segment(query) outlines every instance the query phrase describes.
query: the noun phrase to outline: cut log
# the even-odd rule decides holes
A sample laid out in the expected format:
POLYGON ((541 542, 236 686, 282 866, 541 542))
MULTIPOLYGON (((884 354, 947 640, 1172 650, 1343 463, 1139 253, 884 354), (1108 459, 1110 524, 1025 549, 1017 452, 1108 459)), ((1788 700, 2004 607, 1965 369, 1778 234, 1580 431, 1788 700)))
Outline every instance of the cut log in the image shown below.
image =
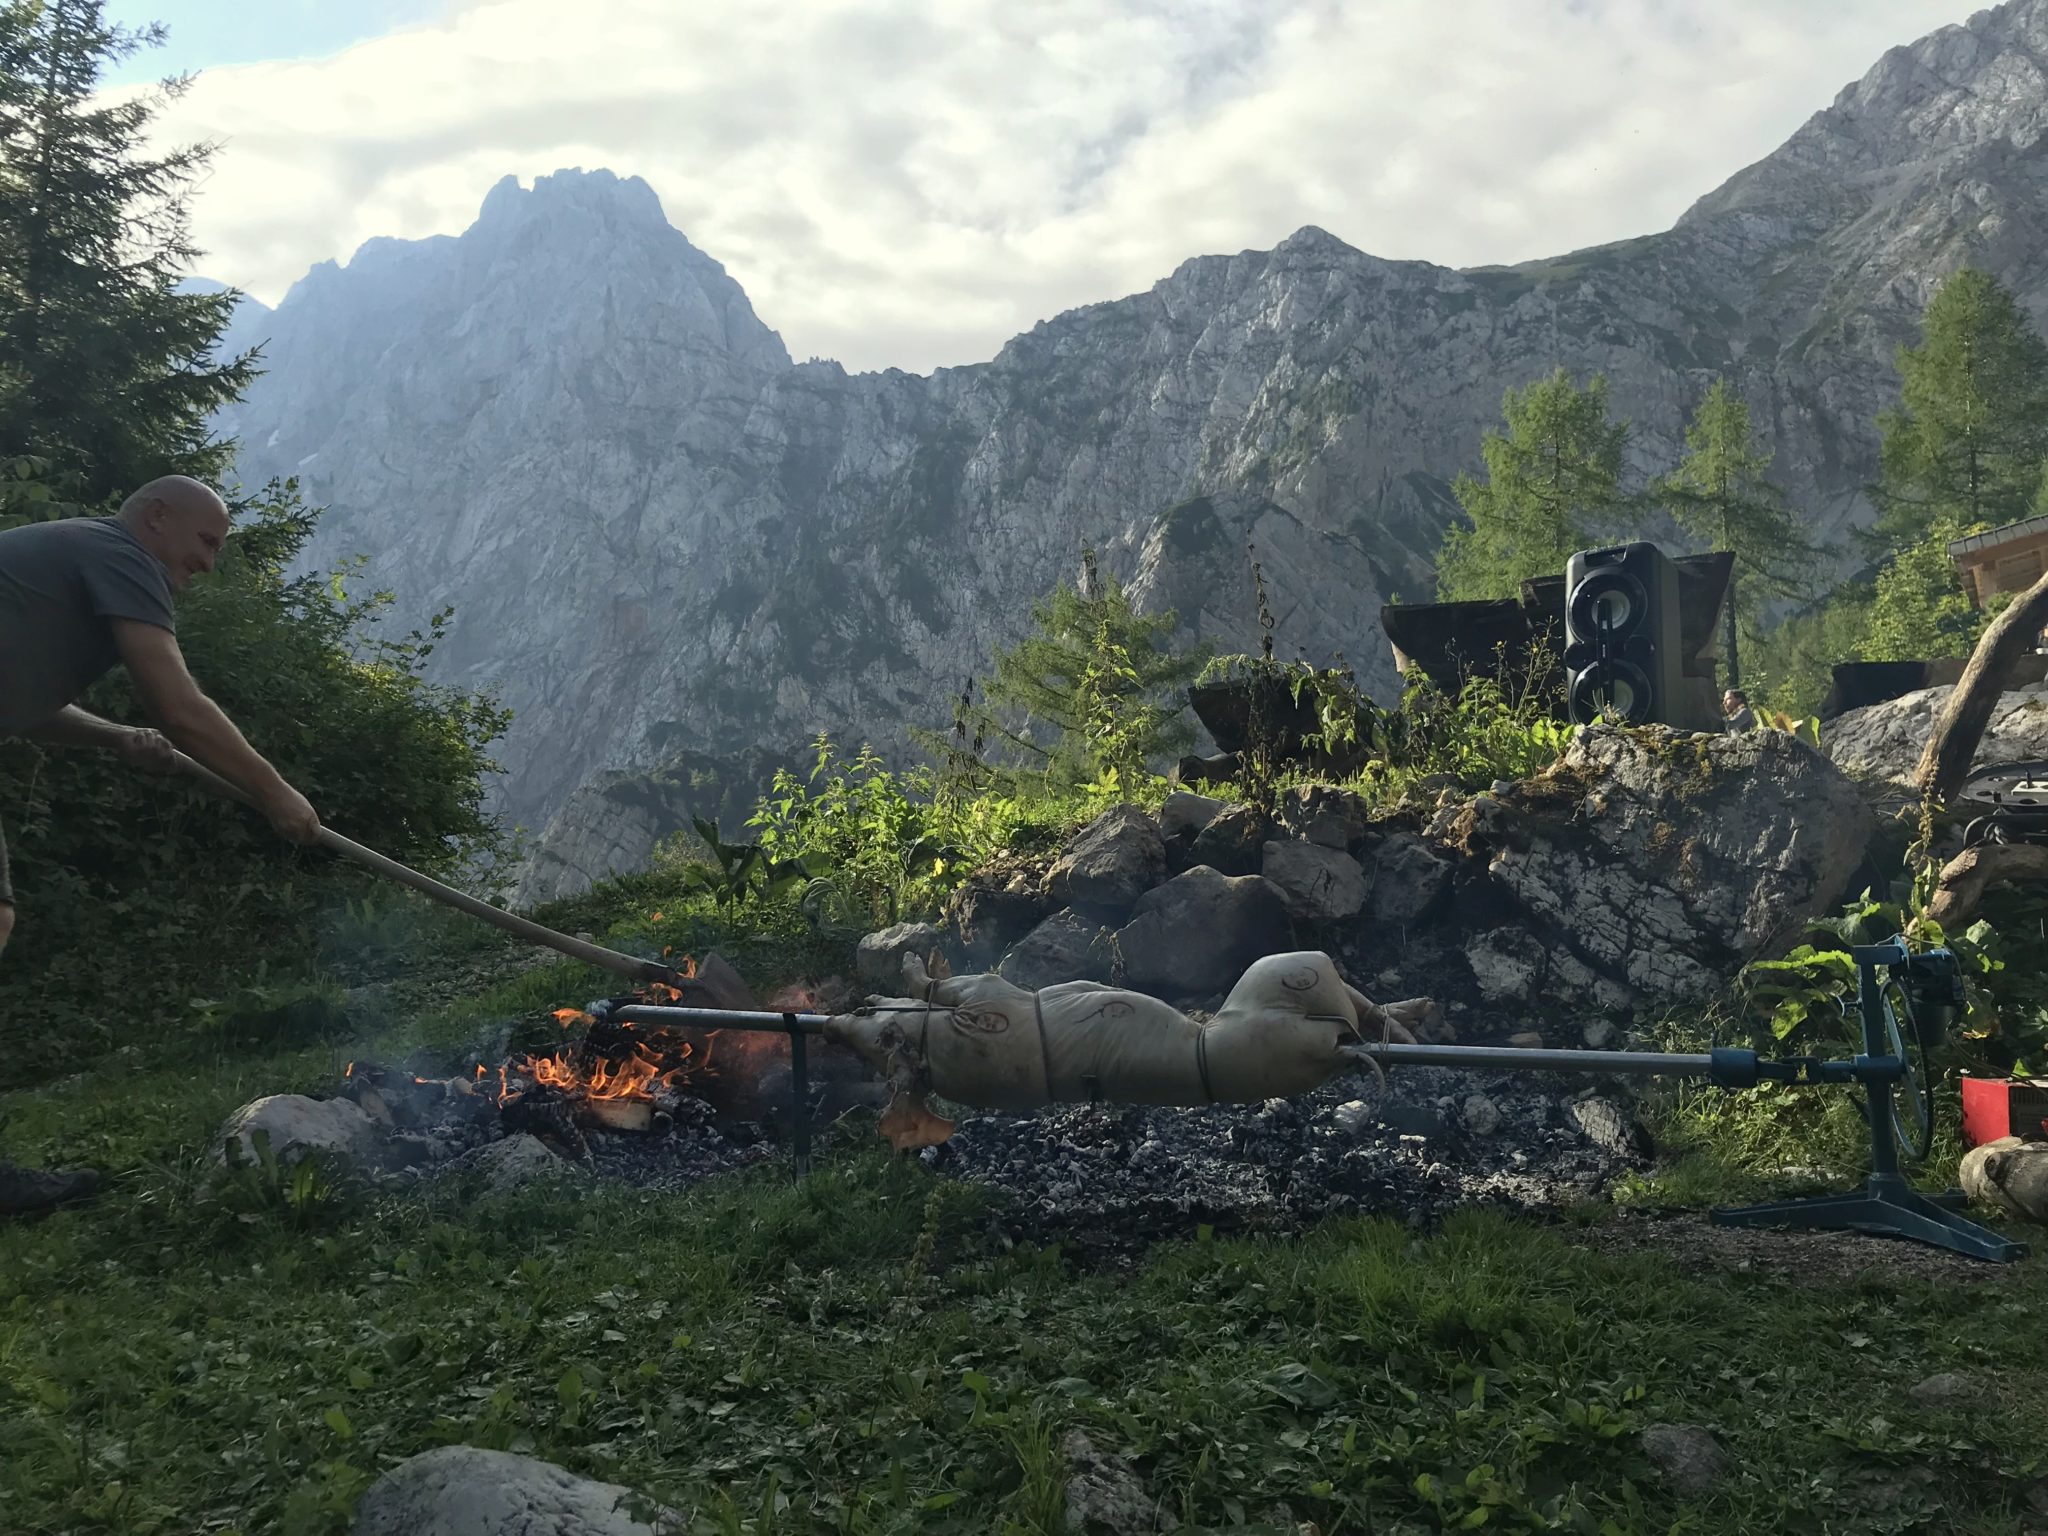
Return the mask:
POLYGON ((1983 844, 1964 850, 1943 867, 1926 914, 1948 934, 1965 924, 1977 910, 1988 887, 2001 881, 2038 880, 2048 876, 2048 845, 2017 843, 2009 844, 1983 844))
POLYGON ((1923 799, 1945 805, 1965 781, 1996 702, 2005 689, 2015 662, 2035 645, 2043 628, 2048 626, 2048 576, 2044 576, 2002 611, 1985 630, 1939 716, 1921 758, 1914 781, 1923 799))

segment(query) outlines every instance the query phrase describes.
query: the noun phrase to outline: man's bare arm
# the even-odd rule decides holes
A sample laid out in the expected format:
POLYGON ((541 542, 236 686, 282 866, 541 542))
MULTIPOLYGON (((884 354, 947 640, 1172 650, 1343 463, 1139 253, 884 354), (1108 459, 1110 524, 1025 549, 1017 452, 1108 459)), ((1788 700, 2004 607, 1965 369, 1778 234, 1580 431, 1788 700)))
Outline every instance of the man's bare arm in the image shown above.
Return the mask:
POLYGON ((34 740, 53 745, 117 748, 133 728, 109 722, 73 705, 64 708, 57 716, 41 725, 21 733, 34 740))
POLYGON ((176 746, 247 793, 281 834, 308 843, 319 835, 319 819, 310 804, 249 744, 226 714, 198 688, 170 631, 146 622, 116 619, 113 624, 117 645, 145 709, 176 746))

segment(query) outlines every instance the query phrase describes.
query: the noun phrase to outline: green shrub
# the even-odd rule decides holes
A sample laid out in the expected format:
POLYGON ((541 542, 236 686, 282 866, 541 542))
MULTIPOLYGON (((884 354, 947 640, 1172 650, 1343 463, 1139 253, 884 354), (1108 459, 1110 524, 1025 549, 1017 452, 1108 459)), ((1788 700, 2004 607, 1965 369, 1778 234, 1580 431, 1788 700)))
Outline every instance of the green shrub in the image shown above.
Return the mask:
MULTIPOLYGON (((325 853, 283 843, 257 815, 181 779, 143 775, 103 751, 48 749, 19 739, 0 742, 0 793, 20 910, 18 930, 0 965, 0 1081, 26 1077, 185 1017, 189 998, 218 995, 258 968, 304 976, 316 962, 323 916, 340 910, 369 878, 325 853)), ((195 678, 335 829, 413 866, 448 875, 491 850, 495 832, 482 807, 488 748, 508 718, 489 700, 427 683, 420 674, 434 635, 379 639, 368 629, 383 600, 351 600, 342 583, 284 575, 315 525, 292 485, 276 486, 239 511, 238 528, 216 573, 179 600, 179 639, 195 678)), ((119 668, 89 691, 83 706, 114 721, 146 723, 119 668)))

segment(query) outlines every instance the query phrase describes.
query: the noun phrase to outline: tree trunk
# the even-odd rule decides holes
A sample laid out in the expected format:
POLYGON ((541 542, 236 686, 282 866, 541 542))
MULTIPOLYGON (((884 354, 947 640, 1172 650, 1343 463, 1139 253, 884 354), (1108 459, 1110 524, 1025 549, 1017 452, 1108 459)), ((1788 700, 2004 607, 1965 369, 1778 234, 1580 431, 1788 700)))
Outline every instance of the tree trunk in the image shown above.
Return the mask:
POLYGON ((2022 844, 1983 844, 1963 851, 1943 867, 1926 915, 1940 925, 1945 934, 1953 932, 1974 914, 1987 888, 1998 880, 2037 879, 2048 875, 2048 845, 2022 844))
POLYGON ((2042 629, 2048 625, 2048 574, 2044 576, 2006 608, 1985 631, 1936 722, 1916 771, 1916 784, 1923 798, 1945 804, 1963 783, 1995 705, 2017 658, 2033 648, 2042 629))
POLYGON ((1727 658, 1728 679, 1727 688, 1734 689, 1740 686, 1740 676, 1737 645, 1736 574, 1732 564, 1725 599, 1725 642, 1727 658))

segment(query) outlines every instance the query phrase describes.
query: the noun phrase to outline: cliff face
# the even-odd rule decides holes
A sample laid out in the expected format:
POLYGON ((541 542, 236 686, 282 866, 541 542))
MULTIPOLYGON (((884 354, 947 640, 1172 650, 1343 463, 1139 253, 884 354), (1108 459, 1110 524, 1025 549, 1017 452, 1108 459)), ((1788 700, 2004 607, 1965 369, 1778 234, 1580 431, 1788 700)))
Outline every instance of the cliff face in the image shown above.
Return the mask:
POLYGON ((1892 359, 1940 277, 1964 263, 1988 267, 2048 312, 2048 171, 2037 149, 2048 112, 2048 0, 2021 0, 1891 53, 1778 151, 1697 203, 1670 231, 1518 268, 1463 271, 1370 257, 1311 227, 1269 251, 1193 258, 1147 292, 1046 320, 978 367, 852 376, 828 361, 795 365, 722 268, 668 226, 649 187, 602 171, 499 184, 462 237, 367 243, 345 267, 318 266, 266 317, 268 373, 221 425, 240 437, 243 480, 294 473, 328 513, 311 555, 323 567, 361 552, 407 627, 452 604, 455 623, 432 664, 439 679, 494 690, 515 710, 500 808, 530 827, 550 826, 519 894, 537 900, 633 859, 608 826, 622 783, 680 753, 791 752, 818 730, 893 746, 905 722, 942 723, 961 679, 1025 630, 1031 600, 1074 571, 1084 542, 1142 595, 1230 651, 1256 645, 1245 541, 1264 562, 1283 654, 1344 652, 1367 684, 1389 693, 1394 676, 1376 612, 1391 594, 1425 598, 1457 471, 1474 467, 1505 390, 1555 368, 1607 372, 1641 474, 1673 461, 1690 407, 1719 372, 1743 388, 1789 495, 1824 534, 1859 516, 1875 463, 1875 414, 1896 395, 1892 359))

